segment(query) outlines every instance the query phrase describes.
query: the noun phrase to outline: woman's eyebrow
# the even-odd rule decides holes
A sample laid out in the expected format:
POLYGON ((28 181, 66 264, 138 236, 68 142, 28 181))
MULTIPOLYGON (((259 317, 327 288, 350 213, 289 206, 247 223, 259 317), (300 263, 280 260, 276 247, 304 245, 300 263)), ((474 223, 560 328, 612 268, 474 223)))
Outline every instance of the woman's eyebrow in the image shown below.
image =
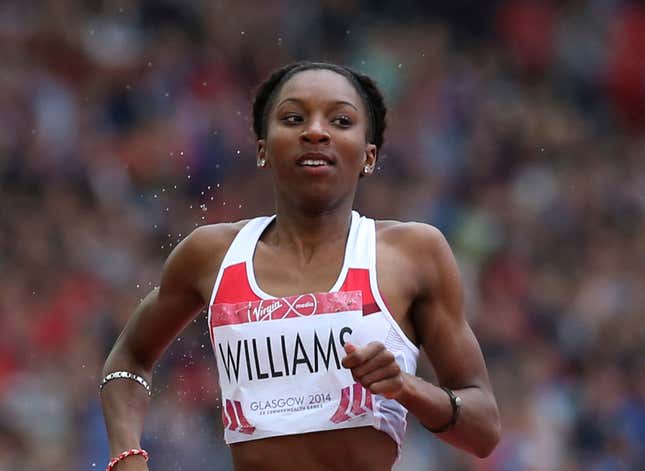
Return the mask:
POLYGON ((353 104, 347 101, 341 100, 339 100, 334 102, 335 105, 347 105, 353 108, 357 111, 358 111, 358 108, 353 104))
MULTIPOLYGON (((288 97, 281 101, 277 106, 278 107, 288 102, 297 103, 295 104, 303 105, 304 103, 302 99, 288 97)), ((343 100, 337 100, 333 102, 333 105, 346 105, 351 107, 358 111, 358 110, 357 106, 350 102, 343 100)))

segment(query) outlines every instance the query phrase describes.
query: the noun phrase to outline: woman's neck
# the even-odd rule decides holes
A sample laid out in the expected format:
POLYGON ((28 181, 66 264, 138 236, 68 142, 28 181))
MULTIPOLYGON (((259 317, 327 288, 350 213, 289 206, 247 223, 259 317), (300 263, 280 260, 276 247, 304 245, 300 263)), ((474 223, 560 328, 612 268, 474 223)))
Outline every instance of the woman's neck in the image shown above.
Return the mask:
POLYGON ((351 204, 347 204, 319 213, 308 213, 282 208, 278 205, 276 212, 276 222, 272 230, 268 232, 265 242, 271 245, 293 248, 302 257, 309 258, 322 247, 342 242, 344 244, 348 234, 351 222, 351 204))

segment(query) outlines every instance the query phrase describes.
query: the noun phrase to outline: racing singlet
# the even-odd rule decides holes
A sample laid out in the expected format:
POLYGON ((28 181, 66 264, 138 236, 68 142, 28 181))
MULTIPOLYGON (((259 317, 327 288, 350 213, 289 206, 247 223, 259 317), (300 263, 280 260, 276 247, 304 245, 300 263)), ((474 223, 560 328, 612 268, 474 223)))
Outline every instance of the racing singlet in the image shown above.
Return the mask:
POLYGON ((328 293, 309 293, 283 298, 276 298, 264 292, 256 283, 252 261, 257 241, 276 216, 255 218, 247 223, 236 236, 223 259, 212 293, 208 319, 210 336, 218 368, 225 439, 227 444, 277 436, 356 427, 369 426, 385 432, 400 446, 405 431, 407 410, 398 402, 372 393, 353 380, 350 370, 343 368, 340 362, 345 355, 343 345, 348 340, 360 347, 372 341, 380 341, 393 353, 403 372, 416 373, 418 349, 405 335, 388 310, 378 290, 375 259, 376 241, 374 220, 360 216, 353 211, 343 265, 336 283, 328 293))

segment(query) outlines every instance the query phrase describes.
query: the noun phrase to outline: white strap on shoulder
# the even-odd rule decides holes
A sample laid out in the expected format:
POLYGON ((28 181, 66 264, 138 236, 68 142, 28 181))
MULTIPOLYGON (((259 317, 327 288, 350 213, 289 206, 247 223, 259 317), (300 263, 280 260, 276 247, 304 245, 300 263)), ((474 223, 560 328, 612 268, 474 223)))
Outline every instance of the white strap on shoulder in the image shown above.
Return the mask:
MULTIPOLYGON (((211 294, 209 306, 213 304, 225 269, 229 266, 248 261, 252 259, 257 241, 264 230, 276 216, 267 216, 252 219, 241 229, 231 243, 221 263, 211 294)), ((210 308, 209 310, 209 326, 210 324, 210 308)))
POLYGON ((369 269, 375 266, 373 260, 374 246, 374 223, 373 219, 361 216, 357 212, 353 212, 353 222, 357 226, 354 230, 354 236, 348 240, 347 254, 349 258, 348 263, 349 268, 369 269))
POLYGON ((255 251, 256 245, 262 233, 276 216, 266 216, 252 219, 241 229, 232 242, 221 264, 222 268, 242 262, 251 260, 255 251))

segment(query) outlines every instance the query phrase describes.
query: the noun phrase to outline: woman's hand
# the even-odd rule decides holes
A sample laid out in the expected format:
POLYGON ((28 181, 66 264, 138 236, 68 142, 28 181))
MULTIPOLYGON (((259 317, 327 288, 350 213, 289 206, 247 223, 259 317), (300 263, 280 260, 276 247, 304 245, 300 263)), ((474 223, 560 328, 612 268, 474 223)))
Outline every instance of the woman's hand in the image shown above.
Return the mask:
POLYGON ((347 354, 342 361, 343 366, 351 370, 354 379, 375 394, 379 394, 395 400, 402 392, 405 384, 405 377, 393 354, 380 342, 372 342, 363 347, 358 347, 348 342, 343 346, 347 354))

